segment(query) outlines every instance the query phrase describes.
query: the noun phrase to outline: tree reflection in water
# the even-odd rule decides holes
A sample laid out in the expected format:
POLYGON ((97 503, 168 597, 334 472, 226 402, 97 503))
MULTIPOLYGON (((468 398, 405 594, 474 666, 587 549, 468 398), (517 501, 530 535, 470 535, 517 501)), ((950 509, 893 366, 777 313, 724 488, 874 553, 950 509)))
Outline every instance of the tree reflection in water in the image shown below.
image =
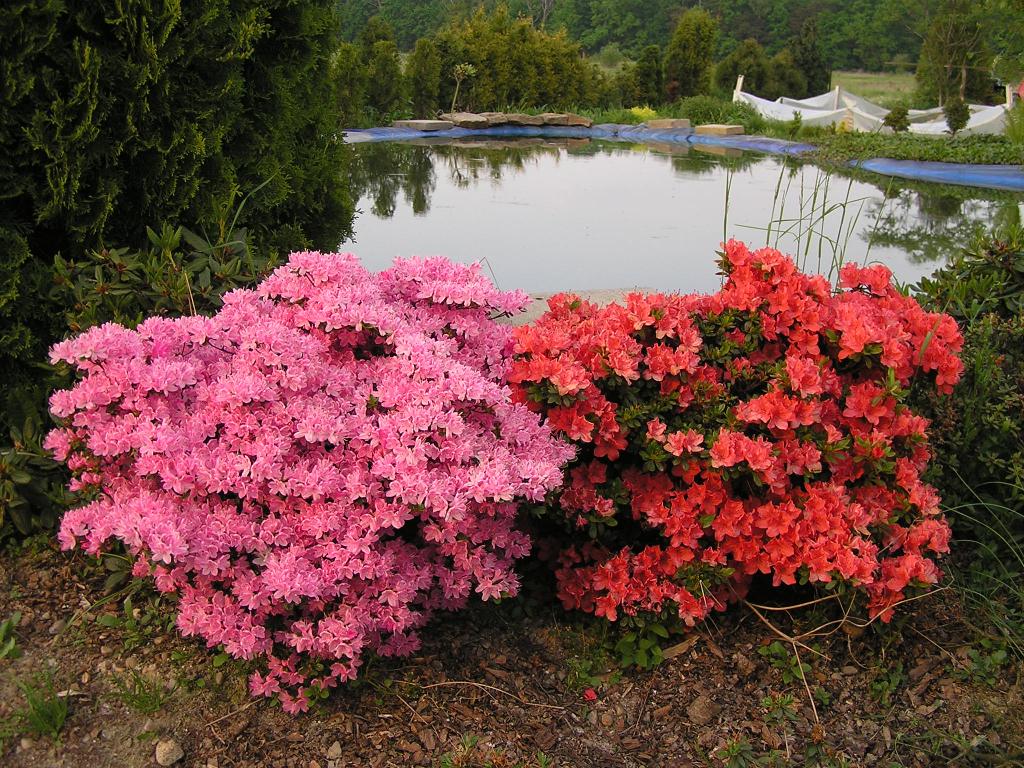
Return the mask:
MULTIPOLYGON (((1021 221, 1022 196, 1013 193, 900 180, 864 172, 843 170, 824 171, 806 162, 779 159, 732 149, 668 143, 637 145, 566 138, 486 139, 427 139, 408 142, 367 143, 355 146, 350 179, 353 195, 378 218, 394 217, 400 194, 416 216, 428 214, 441 172, 446 175, 450 185, 463 190, 487 182, 498 186, 511 175, 518 175, 543 162, 557 164, 567 155, 591 156, 628 154, 640 151, 660 160, 678 176, 695 180, 714 174, 737 174, 764 164, 780 168, 781 180, 791 183, 797 174, 809 172, 815 177, 829 179, 824 185, 832 202, 816 202, 823 208, 836 202, 841 206, 843 194, 855 183, 869 185, 867 197, 862 189, 853 213, 862 219, 860 252, 870 255, 872 248, 887 247, 904 252, 914 264, 940 263, 981 233, 994 225, 1021 221)), ((771 199, 764 201, 764 210, 739 212, 748 219, 745 229, 763 229, 774 204, 771 199)), ((729 222, 739 217, 734 211, 729 222)))
POLYGON ((933 263, 937 266, 972 242, 980 234, 1005 225, 1021 222, 1021 197, 1012 193, 966 187, 917 183, 893 180, 893 185, 887 189, 880 186, 884 198, 872 203, 869 217, 877 223, 871 235, 872 244, 896 248, 905 252, 914 263, 933 263))

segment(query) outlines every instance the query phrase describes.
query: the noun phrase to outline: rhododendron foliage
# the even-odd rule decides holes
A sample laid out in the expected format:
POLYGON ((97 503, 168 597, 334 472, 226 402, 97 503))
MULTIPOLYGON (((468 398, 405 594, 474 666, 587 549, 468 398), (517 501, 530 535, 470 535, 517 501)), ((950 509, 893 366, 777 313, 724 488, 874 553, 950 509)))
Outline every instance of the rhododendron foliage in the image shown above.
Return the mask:
POLYGON ((391 270, 371 275, 353 255, 298 253, 255 289, 230 292, 216 316, 148 319, 134 331, 108 323, 55 346, 51 358, 73 365, 81 376, 73 388, 53 394, 50 408, 63 425, 48 436, 48 447, 73 470, 73 486, 92 500, 64 516, 59 535, 62 546, 97 553, 111 540, 120 540, 135 558, 135 574, 152 576, 158 589, 179 595, 178 628, 238 658, 263 661, 249 683, 254 695, 278 696, 288 711, 303 711, 311 698, 356 675, 364 654, 405 655, 418 647, 418 631, 437 609, 459 609, 473 593, 486 600, 518 592, 514 561, 529 553, 530 539, 514 526, 518 499, 540 500, 561 482, 561 468, 572 454, 527 407, 514 403, 504 381, 512 349, 511 331, 493 320, 491 314, 521 311, 526 295, 498 292, 477 270, 438 259, 397 261, 391 270))
POLYGON ((556 503, 546 505, 546 517, 564 528, 555 568, 563 605, 608 618, 654 614, 692 623, 744 593, 755 573, 768 574, 775 584, 836 582, 866 595, 869 614, 885 620, 911 587, 934 584, 941 578, 935 557, 947 551, 951 531, 939 510, 937 493, 920 479, 929 457, 925 421, 905 405, 909 385, 919 379, 948 392, 960 376, 961 337, 952 318, 927 312, 892 286, 887 267, 846 265, 836 291, 823 277, 803 275, 789 258, 772 249, 753 251, 735 240, 726 244, 722 262, 727 281, 716 295, 629 295, 623 305, 596 306, 571 295, 557 295, 535 325, 516 329, 516 359, 510 375, 520 401, 543 413, 551 427, 580 449, 556 503))

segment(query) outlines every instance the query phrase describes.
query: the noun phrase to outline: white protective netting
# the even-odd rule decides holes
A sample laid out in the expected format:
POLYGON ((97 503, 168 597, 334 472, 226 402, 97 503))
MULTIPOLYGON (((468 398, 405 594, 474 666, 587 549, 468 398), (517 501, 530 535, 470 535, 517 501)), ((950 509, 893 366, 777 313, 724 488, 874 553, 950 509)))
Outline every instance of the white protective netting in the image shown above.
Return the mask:
MULTIPOLYGON (((836 86, 832 91, 805 99, 782 97, 775 101, 770 101, 739 90, 734 92, 733 101, 750 104, 760 115, 768 119, 790 121, 798 113, 804 125, 821 126, 844 124, 847 129, 868 132, 890 130, 882 125, 889 110, 836 86)), ((1004 106, 969 105, 971 115, 967 125, 960 133, 968 135, 1005 133, 1006 111, 1004 106)), ((946 133, 947 127, 942 108, 923 110, 909 110, 910 132, 938 136, 946 133)))

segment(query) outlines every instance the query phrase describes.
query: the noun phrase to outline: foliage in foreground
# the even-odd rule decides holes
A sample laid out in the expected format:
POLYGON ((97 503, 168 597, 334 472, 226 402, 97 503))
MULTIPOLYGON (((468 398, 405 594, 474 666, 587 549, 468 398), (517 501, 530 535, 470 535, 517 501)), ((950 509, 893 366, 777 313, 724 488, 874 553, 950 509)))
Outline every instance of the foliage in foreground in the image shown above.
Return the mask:
MULTIPOLYGON (((4 52, 0 98, 0 253, 0 447, 0 516, 14 521, 14 527, 0 522, 0 535, 50 528, 59 507, 53 491, 55 475, 23 436, 46 420, 45 398, 55 385, 45 364, 47 348, 66 334, 65 313, 79 313, 78 296, 54 269, 56 258, 66 265, 90 260, 85 253, 145 242, 147 225, 186 220, 203 233, 214 231, 241 191, 252 193, 238 224, 248 226, 259 251, 274 255, 299 247, 335 245, 350 229, 353 212, 342 174, 348 151, 338 139, 339 117, 338 90, 327 69, 339 33, 333 0, 259 0, 243 3, 63 0, 14 0, 0 4, 0 47, 4 52)), ((133 296, 115 283, 111 296, 126 309, 133 296)), ((180 279, 172 263, 166 272, 180 279)))
POLYGON ((254 289, 232 293, 214 317, 150 318, 134 331, 109 323, 54 347, 53 358, 72 364, 82 377, 75 387, 54 394, 51 409, 64 425, 50 434, 47 444, 73 471, 72 487, 93 500, 65 515, 59 536, 63 547, 98 552, 112 540, 121 541, 135 559, 135 575, 152 577, 160 591, 179 593, 178 628, 238 658, 260 658, 266 667, 249 681, 253 695, 279 696, 286 710, 297 712, 338 683, 356 676, 363 654, 402 655, 418 647, 417 633, 435 610, 461 608, 474 591, 487 600, 517 593, 514 561, 529 552, 529 538, 515 529, 516 498, 539 500, 561 481, 560 467, 572 455, 525 406, 513 404, 503 381, 511 349, 510 330, 490 319, 490 313, 520 311, 526 295, 499 293, 478 270, 437 259, 400 261, 390 270, 371 276, 352 255, 302 253, 254 289))
POLYGON ((564 293, 550 301, 550 311, 535 324, 517 330, 515 364, 510 375, 519 399, 544 414, 553 429, 578 447, 566 486, 538 512, 556 533, 558 591, 564 605, 614 620, 638 615, 692 624, 744 591, 755 573, 771 574, 774 584, 848 585, 866 596, 869 614, 886 620, 908 590, 940 580, 935 557, 948 550, 949 528, 940 511, 938 494, 920 479, 929 459, 925 420, 907 406, 909 385, 922 380, 947 393, 959 378, 961 337, 953 318, 928 312, 891 286, 888 268, 845 266, 841 292, 834 294, 824 278, 802 275, 790 259, 769 248, 753 252, 731 240, 721 262, 728 279, 722 291, 712 296, 629 295, 625 304, 600 308, 564 293))
POLYGON ((980 546, 986 559, 997 559, 1014 573, 1009 580, 1020 584, 1024 561, 1018 554, 1024 550, 1024 231, 1016 228, 995 236, 982 238, 917 287, 924 303, 937 310, 948 312, 961 323, 965 339, 963 380, 950 397, 918 396, 933 425, 936 451, 935 480, 941 485, 945 499, 956 505, 952 517, 956 534, 980 546))
MULTIPOLYGON (((222 304, 222 295, 234 289, 255 283, 275 266, 278 259, 271 253, 250 249, 247 230, 237 226, 240 210, 223 210, 216 224, 216 242, 210 242, 186 228, 164 225, 158 233, 147 227, 148 245, 138 249, 120 248, 93 250, 76 259, 56 258, 53 291, 66 298, 63 312, 67 329, 74 333, 110 321, 133 327, 149 316, 212 315, 222 304)), ((74 498, 66 491, 67 478, 63 468, 42 448, 43 429, 30 401, 17 411, 17 423, 9 429, 10 444, 0 446, 0 538, 8 534, 27 536, 38 531, 52 531, 74 498)), ((68 382, 50 366, 37 364, 34 387, 41 401, 52 390, 68 382)), ((8 418, 16 415, 13 408, 8 411, 8 418)))

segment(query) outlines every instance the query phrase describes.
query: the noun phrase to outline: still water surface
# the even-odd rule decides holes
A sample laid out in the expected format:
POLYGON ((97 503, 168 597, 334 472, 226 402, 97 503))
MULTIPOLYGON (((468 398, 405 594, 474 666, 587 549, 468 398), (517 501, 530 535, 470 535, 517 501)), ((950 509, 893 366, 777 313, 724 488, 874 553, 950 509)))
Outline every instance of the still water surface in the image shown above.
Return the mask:
POLYGON ((692 147, 628 145, 584 140, 529 140, 501 141, 356 144, 353 174, 358 202, 353 241, 342 246, 357 253, 369 269, 385 269, 395 256, 442 255, 461 262, 483 261, 499 287, 537 292, 642 287, 665 291, 714 291, 721 283, 714 257, 725 234, 758 246, 768 243, 796 256, 805 269, 833 275, 836 258, 889 264, 899 281, 912 283, 929 273, 978 232, 1000 222, 1021 221, 1024 195, 893 180, 868 173, 852 177, 828 173, 813 165, 748 153, 708 154, 692 147))

